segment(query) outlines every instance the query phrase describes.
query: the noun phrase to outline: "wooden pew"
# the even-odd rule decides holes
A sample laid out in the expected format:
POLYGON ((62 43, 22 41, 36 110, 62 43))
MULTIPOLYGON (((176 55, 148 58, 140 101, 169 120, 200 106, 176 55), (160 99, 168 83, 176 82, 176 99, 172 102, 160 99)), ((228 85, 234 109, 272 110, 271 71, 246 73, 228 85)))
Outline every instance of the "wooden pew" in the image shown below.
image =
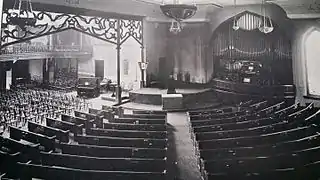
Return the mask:
POLYGON ((242 111, 229 112, 218 114, 212 114, 196 115, 190 115, 190 119, 191 121, 195 121, 207 119, 211 119, 228 118, 233 117, 242 116, 246 115, 250 113, 250 111, 246 110, 240 110, 242 111))
POLYGON ((79 145, 72 144, 61 143, 60 148, 64 154, 70 154, 83 156, 102 157, 126 158, 139 158, 160 159, 164 159, 167 155, 167 150, 165 147, 164 149, 158 148, 141 148, 119 147, 113 147, 99 146, 93 145, 77 144, 79 145))
POLYGON ((200 150, 200 154, 202 159, 208 160, 213 159, 211 160, 217 159, 215 160, 222 159, 230 159, 240 157, 250 157, 248 156, 264 157, 273 154, 289 153, 301 149, 320 146, 320 143, 318 139, 320 138, 320 134, 316 134, 318 135, 314 135, 301 138, 289 141, 286 141, 275 143, 259 145, 255 145, 244 147, 227 148, 211 149, 206 149, 200 150))
POLYGON ((193 121, 206 119, 210 118, 211 119, 219 118, 223 118, 239 116, 245 115, 249 113, 251 114, 253 112, 258 112, 258 111, 268 107, 269 106, 273 106, 279 104, 283 105, 284 106, 285 104, 281 102, 279 103, 275 103, 268 105, 267 101, 264 101, 257 103, 250 106, 250 108, 246 108, 242 110, 223 113, 216 113, 216 110, 212 111, 214 112, 213 114, 209 113, 193 115, 189 113, 190 117, 191 120, 193 121))
POLYGON ((140 131, 138 130, 145 131, 167 131, 167 125, 165 124, 136 124, 118 123, 104 123, 104 128, 107 129, 127 130, 133 130, 140 131))
POLYGON ((194 116, 198 115, 213 114, 218 114, 229 113, 233 111, 233 108, 231 107, 227 107, 229 108, 222 108, 207 110, 200 110, 190 111, 189 112, 188 111, 189 115, 194 116))
POLYGON ((131 124, 129 123, 136 124, 166 124, 166 120, 164 119, 150 119, 134 118, 115 118, 114 121, 114 123, 126 123, 131 124))
POLYGON ((165 111, 155 111, 149 110, 151 111, 147 110, 133 110, 133 114, 150 114, 161 115, 165 115, 168 113, 165 111))
POLYGON ((102 108, 101 110, 97 110, 97 109, 90 108, 89 111, 89 113, 95 114, 99 114, 98 113, 104 116, 103 117, 103 118, 108 120, 109 121, 113 121, 116 114, 116 112, 115 112, 111 109, 106 109, 102 108))
POLYGON ((206 173, 206 179, 209 180, 225 180, 236 179, 257 180, 268 180, 273 179, 278 180, 284 180, 288 179, 293 180, 297 180, 310 179, 315 180, 319 178, 320 176, 320 172, 319 170, 320 166, 320 162, 318 161, 319 162, 314 162, 306 165, 302 165, 298 167, 293 168, 279 169, 267 169, 266 168, 264 172, 254 173, 241 172, 235 173, 206 173))
POLYGON ((45 126, 35 123, 29 121, 28 124, 28 130, 35 133, 39 133, 48 136, 56 136, 57 139, 62 142, 69 142, 69 130, 65 131, 60 129, 53 128, 51 127, 45 126))
POLYGON ((317 113, 318 109, 315 108, 311 109, 307 107, 299 111, 299 113, 293 112, 295 113, 288 115, 285 119, 284 117, 280 118, 269 116, 271 117, 265 117, 253 119, 249 119, 244 121, 234 122, 229 122, 226 119, 226 123, 218 124, 224 120, 218 121, 196 121, 195 123, 191 123, 194 131, 197 132, 209 132, 218 131, 229 130, 242 129, 257 128, 260 126, 265 126, 270 125, 283 121, 291 121, 297 119, 304 119, 316 113, 317 113))
POLYGON ((269 125, 274 123, 278 122, 278 120, 271 117, 265 117, 267 118, 262 118, 251 120, 243 121, 235 123, 229 123, 217 124, 207 123, 203 125, 197 125, 199 126, 192 125, 194 132, 203 132, 218 131, 222 131, 238 129, 246 129, 269 125))
POLYGON ((269 156, 259 157, 249 156, 251 157, 242 157, 230 159, 212 160, 204 160, 204 166, 207 172, 218 173, 216 172, 229 173, 238 172, 255 173, 264 172, 269 169, 281 169, 292 168, 297 167, 315 162, 320 161, 320 157, 319 155, 320 151, 320 147, 314 147, 307 149, 302 149, 291 153, 275 154, 269 154, 269 156), (224 165, 228 163, 228 166, 224 165))
POLYGON ((75 134, 82 133, 82 126, 84 125, 80 124, 82 125, 77 125, 74 123, 73 123, 66 121, 61 121, 56 119, 50 118, 46 118, 46 125, 54 128, 60 129, 65 131, 70 130, 70 132, 74 133, 75 134))
POLYGON ((14 127, 10 126, 10 138, 19 141, 22 139, 36 144, 40 144, 40 148, 43 150, 48 151, 55 150, 55 140, 56 136, 52 136, 50 137, 40 134, 34 133, 30 131, 25 131, 21 129, 14 127))
POLYGON ((56 166, 70 168, 85 170, 111 171, 124 171, 145 172, 163 172, 166 168, 166 159, 150 159, 128 158, 106 158, 96 157, 82 156, 65 154, 41 152, 40 157, 42 164, 43 165, 56 166))
POLYGON ((76 117, 80 117, 89 120, 87 121, 94 120, 94 125, 95 123, 96 127, 102 128, 103 126, 103 117, 99 115, 89 113, 85 112, 77 111, 75 109, 74 113, 76 117))
POLYGON ((200 124, 207 121, 212 121, 210 122, 217 121, 222 121, 224 120, 230 122, 235 122, 243 120, 251 119, 261 117, 266 117, 270 116, 275 112, 280 109, 286 107, 286 106, 285 102, 279 102, 281 103, 274 104, 262 109, 258 109, 254 111, 243 110, 241 111, 232 112, 214 116, 213 115, 193 116, 191 114, 190 119, 191 123, 196 124, 200 124))
POLYGON ((81 130, 81 126, 83 128, 92 128, 93 126, 93 124, 94 120, 88 120, 84 118, 78 117, 73 116, 65 114, 61 114, 61 120, 64 121, 73 123, 79 126, 81 130))
POLYGON ((157 172, 153 173, 151 172, 144 172, 122 171, 103 171, 87 170, 83 170, 61 167, 43 166, 43 165, 28 163, 18 163, 19 170, 21 170, 19 174, 23 175, 23 180, 32 180, 32 178, 44 179, 49 180, 65 179, 67 180, 71 179, 80 180, 104 180, 108 179, 125 180, 164 180, 166 177, 166 171, 162 172, 157 172))
POLYGON ((0 150, 0 171, 1 171, 0 175, 0 179, 3 180, 9 180, 12 178, 8 177, 8 174, 15 173, 16 169, 15 163, 16 164, 21 158, 21 154, 20 152, 14 153, 10 153, 3 151, 0 150))
POLYGON ((107 129, 92 128, 91 129, 87 129, 86 134, 96 136, 107 136, 114 137, 133 138, 142 138, 161 139, 166 139, 167 137, 167 132, 165 131, 144 131, 126 130, 107 129))
POLYGON ((4 174, 0 174, 0 179, 3 180, 16 180, 11 178, 10 177, 7 173, 2 173, 4 174))
POLYGON ((275 122, 275 123, 263 126, 258 126, 253 128, 243 129, 238 129, 222 131, 216 131, 200 132, 196 132, 196 139, 199 140, 207 140, 214 139, 229 138, 240 137, 251 136, 255 136, 277 132, 279 132, 292 129, 303 126, 310 126, 318 122, 316 122, 320 115, 320 110, 317 111, 317 112, 306 118, 298 116, 285 120, 279 120, 279 122, 275 122))
POLYGON ((113 137, 99 136, 79 135, 74 139, 80 144, 97 145, 101 146, 118 147, 125 147, 146 148, 166 148, 167 146, 167 139, 155 139, 135 138, 119 138, 113 137))
POLYGON ((262 118, 266 117, 266 118, 270 117, 275 118, 280 118, 280 114, 275 114, 269 111, 271 110, 275 112, 280 105, 281 107, 281 103, 279 104, 277 104, 264 109, 257 112, 249 113, 244 115, 228 117, 203 119, 203 120, 190 121, 193 127, 194 126, 199 126, 210 125, 226 123, 234 123, 251 120, 262 118))
POLYGON ((200 150, 201 149, 210 149, 223 148, 242 147, 246 147, 254 145, 268 144, 273 143, 278 143, 284 141, 288 141, 297 139, 313 135, 316 133, 314 128, 310 127, 306 126, 308 127, 301 127, 284 131, 272 133, 270 134, 265 134, 258 136, 241 137, 220 139, 208 140, 198 141, 200 150))
POLYGON ((166 119, 166 115, 160 114, 123 114, 123 118, 132 118, 147 119, 166 119))
POLYGON ((22 159, 37 158, 37 157, 39 153, 39 148, 40 144, 29 144, 23 143, 19 141, 9 138, 5 138, 1 136, 0 137, 0 142, 1 148, 5 148, 8 153, 14 154, 18 152, 20 152, 19 159, 22 159))

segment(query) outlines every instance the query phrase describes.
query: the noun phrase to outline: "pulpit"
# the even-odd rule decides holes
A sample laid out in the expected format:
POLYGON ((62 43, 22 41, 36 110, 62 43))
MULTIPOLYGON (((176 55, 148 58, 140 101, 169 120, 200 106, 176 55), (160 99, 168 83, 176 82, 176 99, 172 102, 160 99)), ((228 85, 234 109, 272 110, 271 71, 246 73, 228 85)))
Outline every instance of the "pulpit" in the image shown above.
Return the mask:
POLYGON ((182 109, 184 108, 183 101, 183 95, 181 94, 162 94, 162 102, 163 110, 173 110, 182 109))

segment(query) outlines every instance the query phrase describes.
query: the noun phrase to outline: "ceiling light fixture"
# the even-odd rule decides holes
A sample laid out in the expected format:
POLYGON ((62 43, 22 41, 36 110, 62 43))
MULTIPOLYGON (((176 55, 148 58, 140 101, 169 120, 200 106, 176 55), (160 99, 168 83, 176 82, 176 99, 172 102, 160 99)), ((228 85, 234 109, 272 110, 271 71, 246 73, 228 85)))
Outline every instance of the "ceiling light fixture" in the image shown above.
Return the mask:
POLYGON ((197 11, 197 7, 196 5, 182 4, 178 1, 180 0, 175 0, 174 3, 170 4, 164 4, 160 6, 161 9, 164 15, 165 15, 173 20, 171 24, 170 31, 176 34, 182 31, 183 26, 181 25, 182 21, 190 18, 195 15, 196 11, 197 11))
POLYGON ((266 9, 265 0, 262 0, 262 9, 263 17, 261 21, 260 20, 259 30, 262 32, 266 34, 271 33, 274 29, 274 27, 272 21, 270 17, 267 17, 266 13, 266 9))
POLYGON ((27 26, 33 26, 36 24, 36 20, 35 15, 32 8, 31 0, 28 0, 27 2, 26 9, 22 9, 22 0, 18 0, 18 8, 17 5, 17 1, 15 0, 13 8, 8 10, 8 11, 10 15, 8 18, 8 20, 9 24, 18 26, 23 30, 25 30, 27 26))
POLYGON ((236 9, 237 7, 236 0, 234 0, 234 5, 235 9, 234 13, 235 13, 234 19, 233 26, 232 28, 236 31, 239 30, 240 27, 239 26, 237 20, 236 9))

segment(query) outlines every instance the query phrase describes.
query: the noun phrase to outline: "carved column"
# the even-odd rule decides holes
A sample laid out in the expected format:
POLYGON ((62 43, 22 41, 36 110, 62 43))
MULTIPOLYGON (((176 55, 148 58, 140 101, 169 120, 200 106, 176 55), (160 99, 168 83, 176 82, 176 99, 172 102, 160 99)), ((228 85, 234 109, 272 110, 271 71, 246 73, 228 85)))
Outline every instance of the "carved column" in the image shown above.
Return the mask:
MULTIPOLYGON (((141 27, 142 32, 141 47, 141 63, 144 63, 145 61, 145 54, 144 39, 144 21, 140 22, 142 23, 142 29, 141 27)), ((147 71, 142 68, 140 68, 141 72, 141 76, 140 87, 143 88, 146 86, 145 81, 145 73, 147 71)))
POLYGON ((118 103, 121 103, 121 73, 120 69, 121 63, 121 59, 120 55, 121 51, 121 38, 120 19, 118 19, 117 22, 117 48, 116 46, 117 52, 117 81, 116 94, 116 98, 118 103))

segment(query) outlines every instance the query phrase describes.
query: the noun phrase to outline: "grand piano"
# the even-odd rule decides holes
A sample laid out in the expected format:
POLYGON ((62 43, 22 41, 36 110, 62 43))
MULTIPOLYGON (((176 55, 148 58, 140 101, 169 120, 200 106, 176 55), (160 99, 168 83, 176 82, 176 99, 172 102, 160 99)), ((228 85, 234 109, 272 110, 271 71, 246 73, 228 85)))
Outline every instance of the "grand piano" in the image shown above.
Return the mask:
POLYGON ((98 77, 88 77, 86 78, 79 78, 77 88, 77 92, 78 96, 96 97, 98 97, 100 95, 100 91, 101 85, 100 86, 101 79, 98 77))

